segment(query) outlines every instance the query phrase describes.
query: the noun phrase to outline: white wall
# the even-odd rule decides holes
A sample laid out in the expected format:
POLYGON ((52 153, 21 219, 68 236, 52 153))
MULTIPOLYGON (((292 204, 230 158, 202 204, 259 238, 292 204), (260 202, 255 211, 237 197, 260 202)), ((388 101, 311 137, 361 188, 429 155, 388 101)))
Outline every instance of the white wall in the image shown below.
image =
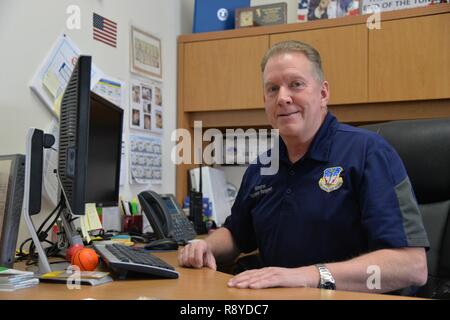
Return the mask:
MULTIPOLYGON (((52 116, 48 109, 29 88, 30 81, 59 35, 64 32, 75 42, 82 52, 93 56, 93 61, 106 75, 128 82, 130 78, 129 65, 129 37, 131 24, 160 38, 162 45, 163 94, 164 102, 163 124, 165 132, 163 139, 163 185, 151 188, 158 192, 175 193, 175 167, 170 160, 171 147, 170 134, 176 127, 176 87, 177 63, 176 38, 180 31, 180 2, 176 0, 60 0, 0 0, 0 154, 25 153, 25 145, 26 133, 29 127, 46 128, 50 124, 52 116), (118 23, 118 45, 116 49, 92 39, 92 12, 100 14, 118 23), (81 30, 67 30, 66 21, 69 16, 66 12, 68 5, 78 5, 81 9, 81 30)), ((127 199, 150 186, 127 185, 121 188, 121 194, 127 199)), ((125 107, 126 130, 124 135, 129 135, 128 124, 128 111, 125 107)), ((28 234, 21 225, 20 240, 28 234)), ((49 203, 44 202, 43 212, 51 210, 49 203)))

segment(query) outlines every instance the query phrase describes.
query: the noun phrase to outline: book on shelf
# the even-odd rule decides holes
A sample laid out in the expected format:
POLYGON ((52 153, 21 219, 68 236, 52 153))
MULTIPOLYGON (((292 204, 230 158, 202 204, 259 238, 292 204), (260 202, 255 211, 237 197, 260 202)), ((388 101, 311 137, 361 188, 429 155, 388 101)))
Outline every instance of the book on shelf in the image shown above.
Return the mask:
POLYGON ((41 282, 60 283, 78 283, 82 285, 88 285, 95 286, 114 281, 108 272, 90 271, 81 271, 77 272, 65 270, 61 270, 59 271, 55 271, 43 274, 40 277, 41 282))
POLYGON ((245 8, 250 6, 250 0, 195 0, 194 6, 193 27, 193 33, 225 30, 230 29, 234 29, 235 23, 235 10, 239 8, 245 8))

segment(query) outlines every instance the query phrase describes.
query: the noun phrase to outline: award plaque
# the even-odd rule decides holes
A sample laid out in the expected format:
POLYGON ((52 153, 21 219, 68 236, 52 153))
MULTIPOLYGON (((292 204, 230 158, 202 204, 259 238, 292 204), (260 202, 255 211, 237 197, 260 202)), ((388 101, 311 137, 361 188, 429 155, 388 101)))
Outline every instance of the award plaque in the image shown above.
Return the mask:
POLYGON ((240 8, 236 9, 235 14, 235 29, 240 28, 256 26, 272 25, 279 24, 283 24, 287 22, 287 4, 283 2, 279 3, 264 5, 256 6, 245 8, 240 8))

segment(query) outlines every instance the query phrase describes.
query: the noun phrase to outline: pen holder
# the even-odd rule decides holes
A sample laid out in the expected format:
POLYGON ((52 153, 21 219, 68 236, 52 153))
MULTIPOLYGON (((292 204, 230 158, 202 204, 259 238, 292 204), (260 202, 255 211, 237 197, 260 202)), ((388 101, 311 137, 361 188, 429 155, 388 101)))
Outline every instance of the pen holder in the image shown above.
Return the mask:
POLYGON ((136 215, 132 216, 124 216, 123 225, 123 231, 131 233, 131 232, 141 234, 143 229, 143 222, 142 215, 136 215))

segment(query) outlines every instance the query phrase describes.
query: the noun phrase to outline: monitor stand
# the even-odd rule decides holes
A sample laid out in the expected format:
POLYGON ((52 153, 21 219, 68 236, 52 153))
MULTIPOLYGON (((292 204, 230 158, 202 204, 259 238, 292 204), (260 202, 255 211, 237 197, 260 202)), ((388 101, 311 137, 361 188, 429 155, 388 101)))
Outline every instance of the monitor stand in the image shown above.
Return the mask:
MULTIPOLYGON (((50 135, 44 134, 42 130, 31 127, 28 131, 26 145, 25 172, 25 179, 23 203, 23 215, 28 229, 38 253, 38 274, 48 273, 52 271, 44 249, 38 236, 37 231, 32 221, 31 216, 40 213, 42 191, 42 175, 43 153, 44 148, 49 148, 54 144, 51 142, 44 142, 45 138, 52 137, 54 142, 54 137, 50 135)), ((71 218, 70 207, 66 206, 63 210, 61 217, 64 231, 71 245, 75 243, 83 243, 82 239, 74 227, 71 218)), ((65 204, 69 204, 63 191, 65 204)), ((57 181, 61 184, 60 180, 57 181)))

